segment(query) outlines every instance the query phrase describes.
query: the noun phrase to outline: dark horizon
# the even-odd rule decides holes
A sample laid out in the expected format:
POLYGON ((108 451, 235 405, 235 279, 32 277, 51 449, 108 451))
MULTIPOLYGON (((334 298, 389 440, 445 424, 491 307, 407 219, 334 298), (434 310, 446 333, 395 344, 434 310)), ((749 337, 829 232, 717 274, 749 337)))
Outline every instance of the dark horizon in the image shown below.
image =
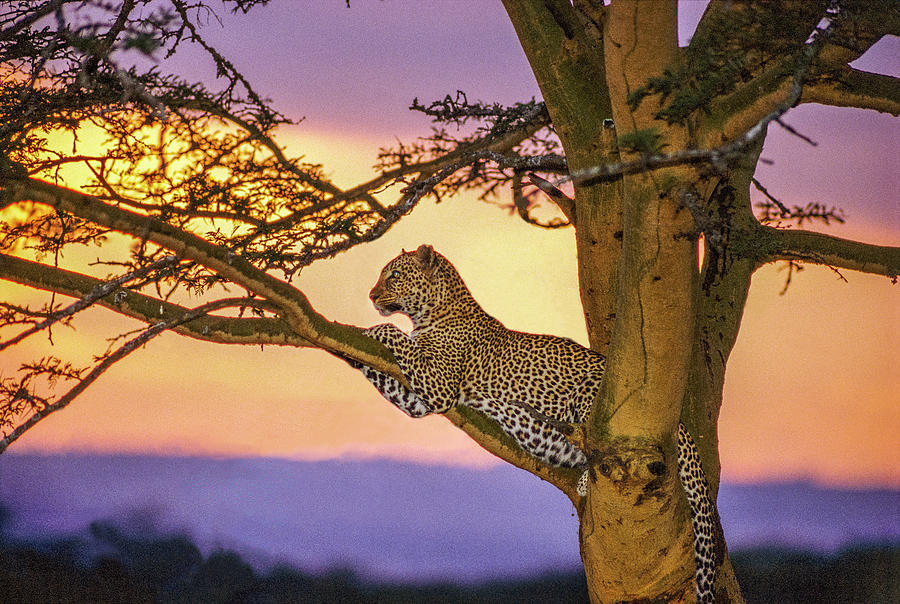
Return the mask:
MULTIPOLYGON (((351 568, 338 567, 315 575, 285 564, 262 570, 250 567, 239 553, 221 548, 204 555, 187 536, 128 535, 112 523, 92 523, 87 535, 29 544, 6 541, 0 529, 0 593, 19 604, 45 604, 49 601, 94 604, 211 602, 256 602, 270 604, 302 602, 380 604, 427 602, 434 604, 589 604, 585 571, 543 573, 525 578, 494 578, 468 584, 446 582, 377 581, 363 579, 351 568)), ((847 549, 830 556, 780 549, 766 548, 732 553, 731 558, 747 604, 806 604, 811 601, 828 604, 897 602, 900 597, 900 545, 872 545, 847 549)), ((5 517, 0 506, 0 528, 5 517)))

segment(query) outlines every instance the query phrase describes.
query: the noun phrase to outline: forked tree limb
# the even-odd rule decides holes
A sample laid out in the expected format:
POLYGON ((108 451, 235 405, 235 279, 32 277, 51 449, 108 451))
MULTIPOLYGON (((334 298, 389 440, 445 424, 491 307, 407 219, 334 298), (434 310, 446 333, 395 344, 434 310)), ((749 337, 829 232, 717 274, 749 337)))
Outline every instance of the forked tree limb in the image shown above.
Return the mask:
MULTIPOLYGON (((0 342, 0 351, 19 342, 27 337, 50 327, 58 321, 68 318, 89 307, 102 298, 120 289, 126 283, 146 276, 155 271, 173 266, 177 262, 174 256, 166 256, 147 265, 116 278, 100 282, 77 298, 76 302, 58 310, 51 309, 43 320, 8 340, 0 342)), ((1 264, 5 255, 0 255, 1 264)))
POLYGON ((900 114, 900 78, 844 67, 835 78, 805 86, 800 103, 817 103, 825 105, 876 110, 896 116, 900 114))
MULTIPOLYGON (((847 30, 847 24, 838 18, 832 39, 825 40, 816 56, 816 65, 796 102, 803 103, 813 102, 830 105, 872 109, 898 115, 900 111, 899 80, 890 76, 870 73, 851 68, 848 64, 858 58, 885 35, 897 34, 897 10, 891 17, 872 10, 863 24, 857 24, 852 32, 847 30), (837 43, 843 36, 853 41, 850 45, 837 43)), ((731 91, 713 100, 709 108, 710 115, 722 118, 709 120, 712 127, 700 134, 701 143, 710 146, 737 137, 768 113, 791 89, 792 64, 797 58, 787 56, 778 60, 772 60, 765 68, 739 84, 731 91)), ((725 12, 741 9, 748 2, 727 2, 723 0, 712 0, 698 26, 696 37, 725 12)))
MULTIPOLYGON (((275 344, 323 348, 316 342, 299 337, 283 320, 264 318, 231 318, 206 315, 214 306, 205 306, 203 314, 135 291, 130 291, 116 303, 116 292, 98 300, 97 304, 119 313, 153 324, 143 341, 166 329, 197 339, 222 343, 255 344, 275 344)), ((578 474, 577 470, 550 467, 533 458, 519 448, 512 439, 501 430, 497 424, 479 412, 468 408, 454 408, 444 414, 450 422, 462 430, 487 451, 556 485, 575 501, 574 485, 578 474)), ((81 298, 104 282, 96 278, 8 255, 0 254, 0 278, 10 280, 27 286, 81 298)), ((66 405, 103 371, 90 374, 90 380, 65 395, 55 403, 52 410, 30 419, 0 442, 0 452, 25 431, 50 412, 66 405)), ((359 342, 373 342, 370 338, 361 334, 345 344, 341 356, 350 356, 361 361, 362 354, 344 353, 359 342)), ((399 374, 399 368, 382 362, 379 370, 394 367, 399 374)), ((120 354, 104 366, 103 370, 124 355, 120 354)), ((76 192, 62 190, 55 193, 65 196, 76 192)), ((53 189, 44 190, 45 196, 53 189)))
POLYGON ((62 396, 50 403, 40 407, 26 420, 0 440, 0 455, 4 452, 12 442, 16 440, 29 429, 49 415, 64 408, 114 364, 161 333, 176 326, 193 320, 211 311, 223 308, 236 306, 247 303, 248 299, 225 299, 205 304, 167 321, 161 321, 151 326, 103 358, 85 377, 78 379, 77 383, 62 396))
MULTIPOLYGON (((88 195, 33 179, 2 182, 2 198, 46 204, 115 230, 141 237, 173 252, 181 258, 192 260, 218 273, 233 282, 277 305, 285 321, 296 334, 295 338, 343 357, 349 357, 406 382, 389 351, 378 342, 364 335, 359 328, 328 321, 313 310, 305 296, 293 287, 257 269, 246 261, 224 249, 160 221, 107 205, 88 195)), ((573 498, 577 471, 550 467, 536 460, 523 451, 494 423, 481 413, 470 409, 454 408, 444 415, 489 452, 556 485, 573 498)), ((41 271, 33 280, 42 280, 47 287, 56 279, 72 278, 78 281, 79 274, 41 271)), ((33 268, 35 263, 12 257, 3 257, 0 269, 7 263, 8 271, 24 267, 33 268)), ((166 329, 182 329, 187 324, 197 322, 199 316, 174 323, 166 329)), ((131 293, 125 299, 133 298, 136 304, 146 302, 152 306, 158 304, 158 299, 145 300, 131 293)), ((78 291, 88 290, 98 283, 81 279, 78 291)), ((178 313, 180 309, 173 307, 164 307, 164 313, 178 313)), ((251 319, 244 319, 240 326, 250 326, 251 319)))
MULTIPOLYGON (((302 292, 260 270, 226 250, 160 221, 110 206, 88 195, 33 179, 2 182, 2 199, 46 204, 115 230, 144 238, 172 251, 180 257, 197 262, 278 306, 284 320, 251 318, 241 319, 202 316, 176 305, 131 291, 119 304, 106 299, 99 301, 103 306, 141 320, 150 320, 158 309, 162 309, 159 325, 195 338, 221 342, 282 344, 319 347, 343 357, 349 357, 406 382, 389 351, 378 342, 364 335, 359 328, 330 322, 314 311, 302 292), (207 323, 211 329, 204 334, 207 323)), ((573 498, 577 471, 549 467, 526 454, 494 423, 481 413, 470 409, 454 408, 444 415, 489 452, 556 485, 573 498)), ((94 278, 3 254, 0 258, 0 277, 41 289, 81 296, 102 282, 94 278)), ((82 388, 64 400, 66 405, 82 388)))
MULTIPOLYGON (((118 290, 98 300, 97 304, 121 314, 152 324, 165 324, 168 330, 199 340, 225 344, 282 345, 302 347, 318 347, 299 337, 281 319, 252 317, 244 318, 222 317, 198 313, 190 309, 130 290, 116 302, 118 290)), ((448 420, 463 431, 489 453, 555 484, 575 501, 574 482, 577 478, 578 471, 549 467, 523 452, 510 437, 503 432, 496 423, 477 411, 465 408, 454 408, 444 414, 448 420)), ((0 253, 0 278, 38 289, 81 298, 104 282, 93 277, 0 253)), ((40 417, 0 442, 0 451, 40 419, 40 417)), ((74 395, 67 398, 61 408, 73 399, 74 395)))
MULTIPOLYGON (((831 78, 806 84, 796 102, 801 104, 816 103, 832 106, 875 110, 893 115, 900 115, 900 78, 867 72, 845 67, 838 71, 838 79, 831 78)), ((782 99, 789 95, 792 86, 791 77, 775 77, 773 73, 768 73, 753 81, 755 88, 745 86, 735 93, 716 102, 714 110, 728 112, 728 117, 716 133, 729 139, 737 136, 762 118, 782 99), (745 107, 739 110, 733 108, 744 102, 741 96, 752 97, 752 102, 748 101, 745 107)))

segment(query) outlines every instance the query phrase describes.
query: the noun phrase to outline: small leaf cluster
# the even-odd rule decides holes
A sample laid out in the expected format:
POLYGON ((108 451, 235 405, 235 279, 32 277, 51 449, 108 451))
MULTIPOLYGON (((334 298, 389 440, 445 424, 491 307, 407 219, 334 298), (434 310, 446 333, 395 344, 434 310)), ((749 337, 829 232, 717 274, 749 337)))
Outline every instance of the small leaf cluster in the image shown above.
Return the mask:
POLYGON ((669 123, 683 123, 695 113, 710 113, 713 102, 734 92, 738 86, 750 82, 765 72, 783 76, 791 74, 808 35, 827 9, 827 1, 786 3, 735 3, 727 10, 721 10, 705 18, 676 65, 668 66, 661 75, 652 78, 629 95, 628 101, 633 110, 648 96, 658 95, 660 104, 656 117, 669 123))
POLYGON ((636 153, 644 155, 654 155, 662 153, 665 147, 664 138, 661 132, 655 127, 636 130, 624 133, 617 137, 618 149, 623 152, 636 153))
MULTIPOLYGON (((462 90, 425 105, 415 98, 410 108, 432 118, 432 134, 410 143, 399 142, 393 147, 380 149, 376 168, 386 173, 398 169, 408 170, 411 166, 424 166, 441 158, 472 155, 472 160, 460 162, 460 168, 445 178, 429 192, 437 199, 467 190, 477 190, 480 200, 497 203, 531 222, 530 215, 521 211, 521 177, 524 170, 542 172, 546 174, 560 174, 565 172, 565 162, 558 139, 549 121, 544 103, 533 99, 507 106, 497 103, 471 102, 462 90), (489 149, 507 134, 529 131, 522 141, 494 153, 476 154, 477 150, 489 149), (512 186, 514 195, 512 202, 499 202, 499 194, 512 186)), ((532 198, 527 207, 540 205, 532 198)))
MULTIPOLYGON (((281 270, 287 278, 314 260, 351 245, 383 219, 368 193, 347 199, 324 176, 320 166, 287 156, 273 137, 277 127, 293 123, 255 89, 233 63, 205 41, 204 24, 219 21, 211 3, 180 0, 138 0, 122 3, 99 0, 49 0, 5 3, 0 10, 0 177, 12 180, 30 176, 72 186, 67 177, 73 166, 86 168, 93 177, 81 190, 115 206, 153 217, 227 247, 264 270, 281 270), (214 70, 214 87, 203 81, 192 82, 165 71, 163 61, 189 46, 202 49, 214 70)), ((0 236, 0 251, 27 248, 37 253, 55 253, 72 244, 95 243, 106 231, 62 213, 32 212, 4 221, 0 236)), ((170 283, 198 291, 222 280, 196 266, 170 278, 170 283)), ((133 268, 163 253, 139 241, 128 266, 133 268)), ((232 0, 224 5, 233 12, 246 12, 264 0, 232 0)))
POLYGON ((17 376, 0 376, 0 435, 5 436, 5 432, 14 427, 25 417, 48 406, 53 400, 47 392, 55 387, 59 381, 66 382, 80 379, 86 370, 52 356, 47 356, 36 361, 22 364, 19 369, 17 376))

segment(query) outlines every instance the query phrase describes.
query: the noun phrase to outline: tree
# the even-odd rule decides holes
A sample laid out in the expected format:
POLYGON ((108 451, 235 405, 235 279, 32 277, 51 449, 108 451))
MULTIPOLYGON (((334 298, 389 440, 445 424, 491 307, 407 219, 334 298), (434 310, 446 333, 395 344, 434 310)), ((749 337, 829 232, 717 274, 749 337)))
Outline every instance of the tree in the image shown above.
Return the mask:
MULTIPOLYGON (((581 551, 593 600, 692 599, 692 535, 687 508, 674 468, 674 434, 680 421, 694 434, 714 493, 718 485, 717 423, 728 356, 735 341, 752 273, 772 261, 807 262, 895 277, 900 269, 900 249, 850 241, 804 230, 775 228, 773 222, 832 220, 837 213, 826 206, 792 208, 774 197, 755 216, 749 195, 767 127, 798 103, 814 102, 900 113, 898 80, 853 69, 847 65, 883 36, 900 32, 900 11, 891 2, 800 2, 763 4, 712 1, 688 48, 677 47, 675 2, 510 0, 504 2, 544 99, 507 106, 470 102, 463 93, 411 107, 436 121, 431 139, 382 151, 380 176, 347 190, 328 182, 320 167, 286 156, 274 138, 277 127, 291 121, 270 106, 236 67, 206 42, 199 25, 211 13, 202 3, 125 1, 118 5, 51 0, 8 4, 0 33, 3 81, 0 91, 0 209, 4 210, 0 278, 77 299, 73 304, 33 308, 4 304, 4 326, 25 326, 0 344, 5 349, 93 304, 141 320, 150 327, 125 335, 86 368, 62 358, 37 359, 0 383, 2 450, 46 415, 65 406, 117 361, 166 329, 213 342, 318 347, 404 379, 387 350, 355 328, 322 318, 289 280, 303 267, 379 237, 424 198, 477 188, 488 198, 509 187, 518 216, 542 227, 575 226, 582 300, 591 346, 609 356, 603 391, 580 437, 591 458, 594 479, 584 500, 573 492, 578 473, 545 466, 524 454, 497 426, 468 408, 454 408, 446 416, 490 452, 555 484, 574 501, 581 523, 581 551), (187 43, 200 44, 213 59, 226 86, 216 91, 165 73, 148 58, 176 53, 187 43), (61 250, 105 241, 113 254, 92 271, 64 268, 61 250), (59 170, 75 163, 88 168, 92 178, 78 192, 60 185, 59 170), (548 219, 540 206, 542 193, 554 201, 562 215, 548 219), (191 309, 179 303, 187 291, 204 295, 204 303, 191 309), (49 135, 67 131, 75 142, 63 149, 49 135), (105 136, 105 143, 92 146, 88 132, 105 136)), ((716 591, 729 600, 742 601, 725 552, 716 591)), ((264 1, 234 0, 227 5, 243 12, 264 1)))

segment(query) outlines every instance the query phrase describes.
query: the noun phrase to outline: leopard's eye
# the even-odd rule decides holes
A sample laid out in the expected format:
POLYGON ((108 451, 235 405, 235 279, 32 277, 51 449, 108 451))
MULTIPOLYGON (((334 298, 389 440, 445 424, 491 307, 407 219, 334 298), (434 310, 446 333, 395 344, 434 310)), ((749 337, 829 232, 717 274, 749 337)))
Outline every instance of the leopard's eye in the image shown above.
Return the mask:
POLYGON ((400 274, 399 270, 394 270, 389 274, 390 278, 396 278, 400 276, 400 274))

